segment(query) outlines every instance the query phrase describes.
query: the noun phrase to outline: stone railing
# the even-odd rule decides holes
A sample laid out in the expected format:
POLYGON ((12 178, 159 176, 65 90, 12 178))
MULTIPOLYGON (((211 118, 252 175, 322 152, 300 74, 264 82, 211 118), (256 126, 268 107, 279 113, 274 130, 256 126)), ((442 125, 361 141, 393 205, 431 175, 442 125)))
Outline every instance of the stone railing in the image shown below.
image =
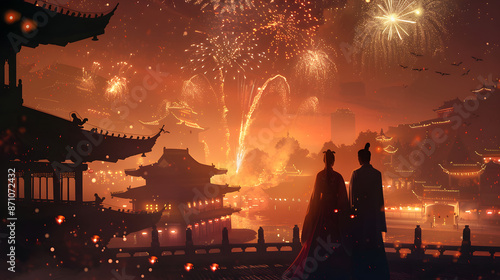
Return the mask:
MULTIPOLYGON (((107 248, 104 252, 104 257, 111 261, 123 258, 134 259, 155 258, 168 260, 168 264, 197 263, 217 262, 229 265, 243 262, 248 264, 267 263, 274 263, 289 264, 297 255, 301 248, 299 233, 299 229, 296 225, 293 229, 293 241, 289 243, 266 243, 264 239, 264 231, 261 226, 258 231, 258 243, 251 243, 233 244, 229 243, 227 227, 222 230, 222 244, 200 245, 193 245, 191 228, 186 230, 186 246, 169 246, 163 247, 159 246, 145 247, 107 248)), ((500 253, 500 247, 486 246, 472 246, 470 240, 470 228, 466 225, 463 231, 462 246, 422 244, 422 231, 418 224, 415 230, 415 236, 414 243, 384 243, 389 259, 397 257, 410 258, 414 260, 422 260, 430 256, 437 257, 443 257, 445 252, 454 252, 453 257, 458 260, 467 261, 474 257, 474 253, 486 253, 494 261, 496 253, 500 253), (426 254, 426 251, 436 251, 439 255, 426 254)), ((159 244, 158 240, 153 240, 152 244, 159 244)))

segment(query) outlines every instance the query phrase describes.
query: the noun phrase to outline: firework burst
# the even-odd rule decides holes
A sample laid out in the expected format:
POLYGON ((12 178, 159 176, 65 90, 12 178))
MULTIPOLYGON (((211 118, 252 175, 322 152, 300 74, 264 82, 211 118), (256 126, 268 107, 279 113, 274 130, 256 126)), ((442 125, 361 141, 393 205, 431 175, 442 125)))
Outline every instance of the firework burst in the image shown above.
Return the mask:
POLYGON ((414 50, 423 53, 433 54, 443 49, 444 41, 446 38, 448 33, 447 26, 451 12, 449 11, 453 9, 454 4, 447 0, 421 0, 417 2, 417 7, 415 11, 416 20, 416 24, 412 26, 411 31, 413 35, 409 38, 414 50))
POLYGON ((258 38, 263 43, 267 44, 267 52, 271 54, 289 59, 304 52, 310 46, 311 40, 315 35, 319 26, 320 21, 314 14, 310 2, 285 0, 278 3, 274 1, 266 2, 260 2, 256 8, 256 18, 248 21, 255 26, 252 31, 251 38, 258 38))
POLYGON ((308 50, 302 54, 296 65, 295 70, 296 81, 299 86, 310 87, 314 85, 314 90, 318 90, 324 92, 327 83, 332 80, 334 75, 337 71, 336 65, 327 53, 321 50, 308 50))
POLYGON ((107 80, 107 84, 106 91, 105 92, 107 97, 111 99, 114 98, 118 98, 122 96, 127 91, 128 85, 127 79, 123 77, 115 76, 108 81, 107 80))
POLYGON ((130 65, 126 62, 120 62, 111 68, 119 74, 114 75, 111 79, 107 81, 107 86, 105 92, 106 98, 111 99, 122 98, 128 90, 128 85, 129 81, 126 77, 130 75, 135 74, 132 69, 132 65, 130 65))
POLYGON ((403 39, 402 35, 403 33, 409 36, 409 34, 406 30, 406 25, 409 25, 417 23, 412 19, 421 12, 417 9, 415 1, 402 0, 385 0, 383 4, 377 4, 380 14, 379 16, 375 16, 374 18, 380 20, 380 24, 383 29, 382 33, 385 34, 387 33, 387 39, 390 40, 397 34, 397 37, 401 40, 403 39))
POLYGON ((221 75, 223 82, 229 74, 235 79, 240 75, 246 77, 247 71, 251 71, 259 69, 265 57, 265 53, 256 51, 257 44, 254 39, 246 40, 241 36, 237 35, 233 32, 207 37, 205 41, 201 43, 192 45, 185 51, 193 54, 190 62, 193 66, 192 70, 196 73, 202 72, 205 76, 215 72, 214 79, 221 75))
POLYGON ((96 88, 95 81, 98 71, 102 69, 102 68, 99 62, 93 62, 93 63, 92 67, 88 70, 84 68, 82 68, 82 76, 80 79, 80 84, 76 87, 78 88, 85 91, 89 92, 93 92, 96 88))
POLYGON ((315 96, 312 96, 307 98, 303 101, 302 102, 298 108, 297 113, 297 114, 301 115, 314 114, 318 112, 319 103, 319 99, 315 96))
POLYGON ((390 65, 396 66, 403 61, 408 61, 408 56, 411 51, 426 54, 435 54, 437 50, 442 48, 443 40, 447 32, 445 26, 448 15, 448 5, 447 0, 379 0, 372 3, 368 9, 367 18, 356 30, 354 41, 354 52, 358 61, 364 66, 370 68, 385 68, 390 65))
POLYGON ((254 8, 254 0, 185 0, 185 2, 198 6, 200 10, 211 9, 218 12, 223 13, 233 13, 240 12, 246 9, 254 8))

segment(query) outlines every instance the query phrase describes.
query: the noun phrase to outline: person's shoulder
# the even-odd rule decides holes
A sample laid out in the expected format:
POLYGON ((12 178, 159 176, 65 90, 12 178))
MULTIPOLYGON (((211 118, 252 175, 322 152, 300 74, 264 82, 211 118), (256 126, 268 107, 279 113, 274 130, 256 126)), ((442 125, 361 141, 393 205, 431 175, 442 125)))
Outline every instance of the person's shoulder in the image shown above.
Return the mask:
POLYGON ((356 169, 351 173, 355 174, 361 172, 362 168, 361 167, 357 169, 356 169))
POLYGON ((335 177, 339 177, 339 178, 343 179, 343 176, 338 172, 334 170, 333 169, 333 174, 335 177))
POLYGON ((377 174, 377 175, 381 175, 381 172, 377 169, 372 166, 373 172, 377 174))
POLYGON ((316 177, 320 177, 324 176, 324 175, 326 172, 326 170, 324 169, 318 172, 316 177))

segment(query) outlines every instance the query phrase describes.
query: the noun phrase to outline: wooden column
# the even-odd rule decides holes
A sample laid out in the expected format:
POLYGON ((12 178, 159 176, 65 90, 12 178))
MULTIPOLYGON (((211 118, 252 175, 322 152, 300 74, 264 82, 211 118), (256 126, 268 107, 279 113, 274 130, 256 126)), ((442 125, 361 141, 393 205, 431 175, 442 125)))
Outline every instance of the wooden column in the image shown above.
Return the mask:
POLYGON ((80 202, 84 201, 83 200, 83 181, 82 170, 75 170, 75 201, 80 202))
POLYGON ((59 176, 60 175, 55 172, 53 174, 53 200, 56 201, 60 201, 61 199, 61 184, 59 176))
POLYGON ((46 197, 47 201, 49 199, 48 195, 49 189, 48 191, 49 187, 49 178, 47 174, 45 175, 46 177, 45 176, 46 182, 46 197))
POLYGON ((42 179, 41 175, 38 177, 39 181, 38 179, 39 183, 39 195, 38 199, 42 199, 42 192, 41 194, 42 189, 41 185, 42 183, 42 179))
POLYGON ((2 88, 5 84, 5 59, 4 57, 0 57, 0 66, 1 64, 0 71, 0 86, 2 86, 2 88))
POLYGON ((67 201, 71 200, 70 199, 70 179, 71 178, 67 177, 67 201))
POLYGON ((24 190, 24 199, 27 200, 31 200, 32 198, 31 193, 32 195, 31 186, 32 186, 31 173, 26 171, 24 172, 23 172, 24 190))

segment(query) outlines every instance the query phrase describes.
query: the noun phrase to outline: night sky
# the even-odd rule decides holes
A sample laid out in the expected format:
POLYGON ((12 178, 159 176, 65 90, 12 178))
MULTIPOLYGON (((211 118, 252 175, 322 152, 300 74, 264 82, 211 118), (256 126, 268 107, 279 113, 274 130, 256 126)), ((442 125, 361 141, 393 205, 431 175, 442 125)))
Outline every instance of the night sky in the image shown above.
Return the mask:
MULTIPOLYGON (((162 104, 184 99, 183 85, 188 79, 209 69, 205 75, 212 87, 219 77, 210 54, 202 61, 195 45, 209 45, 217 35, 220 42, 240 42, 242 34, 249 34, 238 59, 245 60, 245 73, 238 73, 238 67, 230 63, 225 65, 225 93, 228 112, 228 123, 233 136, 237 137, 242 114, 249 110, 255 92, 249 92, 252 86, 261 87, 267 79, 279 74, 287 79, 289 86, 289 113, 302 115, 287 131, 307 147, 317 149, 330 138, 329 114, 339 108, 350 108, 356 115, 356 132, 369 129, 375 131, 402 123, 416 122, 434 117, 433 109, 450 99, 467 97, 489 77, 498 80, 500 58, 499 1, 435 0, 414 1, 419 5, 426 5, 432 17, 419 26, 421 34, 417 36, 411 32, 412 24, 401 24, 411 33, 381 44, 370 39, 359 47, 357 41, 365 33, 373 32, 373 15, 380 12, 376 4, 384 6, 384 1, 312 1, 301 6, 295 2, 280 0, 270 4, 254 2, 243 9, 223 10, 181 0, 153 1, 134 1, 121 1, 104 34, 95 42, 89 39, 63 47, 53 46, 41 46, 35 49, 24 48, 19 56, 21 78, 31 80, 25 84, 25 105, 35 107, 41 98, 51 99, 55 96, 40 96, 37 78, 48 66, 60 63, 90 71, 97 61, 100 69, 94 73, 109 83, 114 77, 125 78, 128 89, 140 83, 148 68, 158 68, 170 74, 127 118, 128 123, 138 126, 138 120, 150 121, 162 115, 162 104), (294 37, 273 42, 271 16, 279 12, 285 15, 285 22, 298 29, 294 37), (306 55, 313 52, 320 53, 321 65, 313 69, 306 55), (365 90, 342 90, 344 83, 364 83, 365 90), (451 74, 442 77, 437 71, 451 74), (430 69, 421 71, 411 70, 420 68, 430 69), (484 60, 475 61, 472 56, 484 60), (270 27, 262 27, 266 22, 270 27)), ((65 6, 82 11, 109 11, 118 1, 82 1, 62 1, 65 6)), ((255 115, 256 123, 265 123, 272 108, 283 108, 278 93, 265 95, 255 115)), ((207 116, 216 110, 209 103, 196 104, 196 99, 190 106, 207 116)), ((96 88, 90 96, 98 102, 110 102, 103 87, 96 88)), ((208 83, 196 85, 205 88, 191 94, 209 101, 208 83)), ((80 112, 89 109, 83 105, 72 109, 80 112)), ((52 111, 65 118, 67 113, 52 111)))

